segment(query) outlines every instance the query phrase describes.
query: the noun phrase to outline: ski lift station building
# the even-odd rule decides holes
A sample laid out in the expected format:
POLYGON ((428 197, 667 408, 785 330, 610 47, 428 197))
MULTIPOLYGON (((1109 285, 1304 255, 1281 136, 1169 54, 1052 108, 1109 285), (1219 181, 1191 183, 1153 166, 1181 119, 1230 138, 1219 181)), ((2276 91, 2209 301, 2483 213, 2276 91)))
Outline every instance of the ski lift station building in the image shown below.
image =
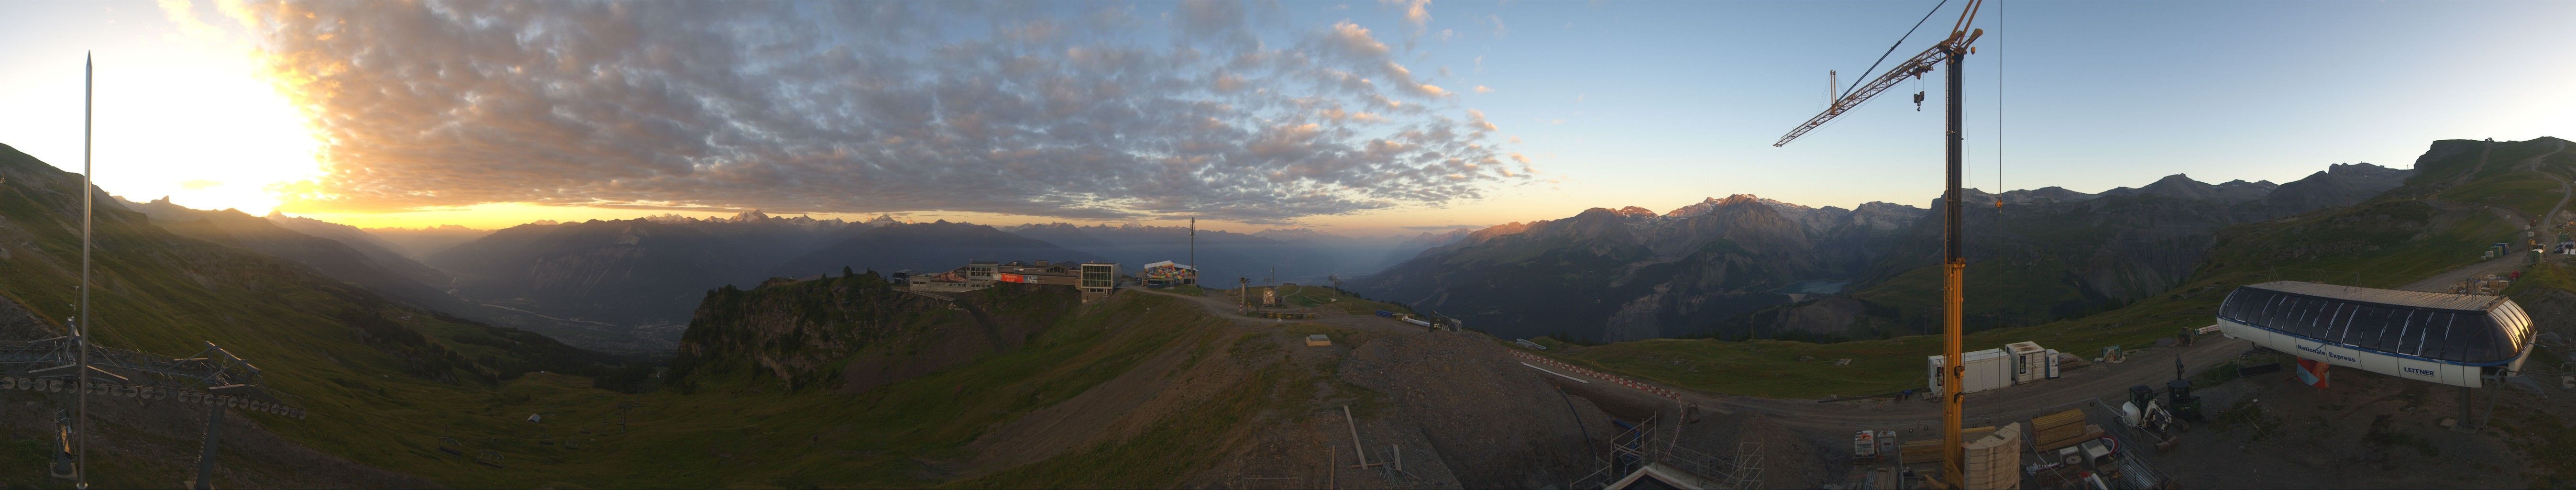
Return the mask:
POLYGON ((2238 287, 2224 301, 2217 312, 2218 327, 2229 337, 2249 339, 2255 344, 2315 361, 2409 379, 2474 388, 2482 386, 2482 378, 2518 370, 2531 353, 2535 332, 2530 317, 2511 300, 2500 296, 2406 291, 2340 286, 2308 282, 2278 281, 2238 287))

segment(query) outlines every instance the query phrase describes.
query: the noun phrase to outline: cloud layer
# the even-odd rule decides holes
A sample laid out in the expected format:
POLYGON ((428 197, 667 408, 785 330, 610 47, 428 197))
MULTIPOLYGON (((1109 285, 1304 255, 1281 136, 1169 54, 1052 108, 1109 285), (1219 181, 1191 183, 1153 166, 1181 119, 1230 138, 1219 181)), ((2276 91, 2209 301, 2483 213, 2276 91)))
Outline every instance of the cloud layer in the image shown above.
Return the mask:
POLYGON ((270 54, 272 75, 310 109, 324 136, 327 174, 290 208, 386 211, 497 202, 819 212, 971 211, 1080 219, 1117 219, 1186 214, 1257 223, 1478 198, 1481 188, 1530 177, 1508 172, 1491 123, 1397 61, 1401 54, 1360 25, 1279 26, 1262 6, 1237 2, 1179 4, 1162 13, 1104 4, 619 2, 332 3, 252 4, 240 12, 270 54))

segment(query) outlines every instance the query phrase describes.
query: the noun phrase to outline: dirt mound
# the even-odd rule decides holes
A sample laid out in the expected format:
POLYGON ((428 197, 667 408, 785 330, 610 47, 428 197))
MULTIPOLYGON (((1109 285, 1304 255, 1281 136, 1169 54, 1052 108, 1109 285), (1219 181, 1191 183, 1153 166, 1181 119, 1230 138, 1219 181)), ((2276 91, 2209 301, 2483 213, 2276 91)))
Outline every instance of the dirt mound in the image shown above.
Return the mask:
POLYGON ((1567 397, 1537 377, 1545 375, 1519 364, 1483 335, 1469 333, 1428 333, 1378 338, 1356 348, 1338 369, 1343 379, 1391 398, 1387 422, 1423 436, 1461 486, 1472 488, 1533 488, 1562 485, 1596 469, 1593 452, 1604 445, 1608 434, 1586 430, 1583 422, 1599 423, 1609 417, 1585 399, 1567 397))
POLYGON ((1757 443, 1759 447, 1753 450, 1760 456, 1761 482, 1756 488, 1815 488, 1839 477, 1834 468, 1847 467, 1850 456, 1825 450, 1822 444, 1787 428, 1768 416, 1748 412, 1731 415, 1705 415, 1696 423, 1686 424, 1679 442, 1683 446, 1724 459, 1731 459, 1739 454, 1740 443, 1757 443))

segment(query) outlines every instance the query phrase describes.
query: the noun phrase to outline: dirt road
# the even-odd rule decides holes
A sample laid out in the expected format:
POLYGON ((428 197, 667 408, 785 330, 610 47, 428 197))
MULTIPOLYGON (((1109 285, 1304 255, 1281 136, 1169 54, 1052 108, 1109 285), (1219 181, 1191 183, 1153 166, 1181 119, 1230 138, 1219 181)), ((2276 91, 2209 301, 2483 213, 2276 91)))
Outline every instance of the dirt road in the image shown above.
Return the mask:
MULTIPOLYGON (((2174 377, 2174 356, 2183 355, 2186 367, 2196 371, 2240 356, 2251 348, 2250 342, 2205 335, 2196 347, 2161 347, 2132 352, 2128 361, 2117 364, 2097 363, 2067 372, 2058 379, 1970 394, 1966 401, 1967 419, 1971 425, 1985 425, 1987 421, 2006 422, 2037 414, 2075 407, 2098 399, 2116 404, 2130 385, 2158 386, 2174 377)), ((1752 412, 1769 415, 1785 425, 1832 429, 1931 427, 1940 421, 1940 405, 1924 401, 1892 402, 1882 398, 1827 403, 1712 394, 1646 382, 1682 395, 1676 404, 1695 404, 1701 412, 1733 413, 1752 412)), ((1332 325, 1393 332, 1422 332, 1419 328, 1372 316, 1340 316, 1314 320, 1332 325)), ((1249 323, 1269 323, 1262 320, 1233 315, 1234 305, 1229 297, 1191 296, 1148 290, 1130 290, 1191 299, 1211 311, 1249 323)), ((1560 370, 1555 374, 1532 369, 1528 375, 1554 378, 1558 373, 1608 386, 1621 386, 1608 380, 1560 370)), ((1499 344, 1484 344, 1496 349, 1507 349, 1499 344)))
MULTIPOLYGON (((2460 284, 2471 278, 2487 274, 2507 274, 2521 270, 2530 259, 2521 253, 2510 253, 2505 256, 2452 270, 2399 287, 2401 290, 2448 293, 2452 286, 2460 284)), ((2570 181, 2557 175, 2540 172, 2561 183, 2561 199, 2545 214, 2536 218, 2523 216, 2519 213, 2499 208, 2490 208, 2520 226, 2526 228, 2532 227, 2536 221, 2543 231, 2544 244, 2554 240, 2559 227, 2554 219, 2572 198, 2576 198, 2576 185, 2571 185, 2570 181)), ((2557 150, 2526 159, 2524 163, 2525 170, 2538 171, 2538 162, 2543 158, 2565 151, 2565 145, 2561 144, 2557 150)))
POLYGON ((2446 293, 2452 292, 2451 287, 2462 283, 2471 278, 2487 274, 2506 274, 2516 271, 2520 271, 2530 258, 2521 253, 2516 253, 2490 260, 2453 269, 2397 288, 2401 290, 2446 293))

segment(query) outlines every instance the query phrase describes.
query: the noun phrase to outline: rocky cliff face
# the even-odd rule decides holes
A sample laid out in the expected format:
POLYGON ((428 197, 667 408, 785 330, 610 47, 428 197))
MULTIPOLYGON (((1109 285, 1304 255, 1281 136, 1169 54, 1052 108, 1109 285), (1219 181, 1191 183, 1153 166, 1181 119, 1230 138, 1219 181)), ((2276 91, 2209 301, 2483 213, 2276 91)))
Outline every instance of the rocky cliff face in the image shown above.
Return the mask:
POLYGON ((2393 169, 2367 163, 2337 164, 2300 180, 2284 184, 2263 198, 2263 206, 2273 215, 2282 216, 2310 210, 2349 206, 2356 204, 2403 184, 2416 171, 2393 169))
POLYGON ((900 291, 873 273, 774 283, 747 290, 728 286, 708 293, 698 306, 672 362, 671 379, 693 376, 747 376, 778 381, 789 391, 830 388, 853 393, 925 374, 987 354, 1017 348, 1031 333, 1080 308, 1079 296, 1072 288, 1000 284, 988 290, 961 294, 955 302, 900 291))

